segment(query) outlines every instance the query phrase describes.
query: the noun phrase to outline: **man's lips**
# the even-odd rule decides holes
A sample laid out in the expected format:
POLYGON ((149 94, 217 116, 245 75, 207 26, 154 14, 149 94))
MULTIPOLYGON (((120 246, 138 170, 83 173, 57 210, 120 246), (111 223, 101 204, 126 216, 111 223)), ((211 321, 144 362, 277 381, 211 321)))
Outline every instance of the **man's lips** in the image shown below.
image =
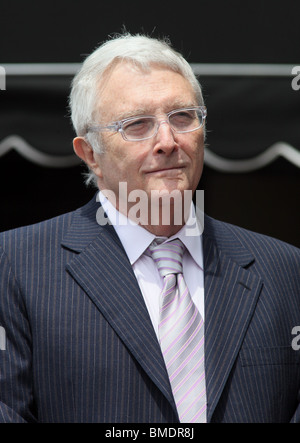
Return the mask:
POLYGON ((162 167, 154 168, 153 170, 149 170, 145 172, 148 174, 157 173, 168 173, 168 172, 172 173, 172 171, 177 172, 177 171, 182 169, 186 166, 182 165, 178 165, 180 166, 166 167, 162 167))

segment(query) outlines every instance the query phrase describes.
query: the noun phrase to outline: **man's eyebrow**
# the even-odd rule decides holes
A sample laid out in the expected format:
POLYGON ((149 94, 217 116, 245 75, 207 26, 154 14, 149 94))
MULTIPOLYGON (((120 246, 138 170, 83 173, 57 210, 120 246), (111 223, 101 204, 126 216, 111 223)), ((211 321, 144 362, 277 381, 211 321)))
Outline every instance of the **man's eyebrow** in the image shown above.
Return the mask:
MULTIPOLYGON (((117 121, 121 121, 128 118, 137 117, 147 115, 154 115, 155 113, 144 108, 135 108, 134 110, 126 112, 121 113, 117 115, 116 116, 113 121, 115 122, 117 121)), ((177 109, 193 107, 197 106, 197 104, 190 102, 180 101, 172 102, 172 104, 167 106, 166 107, 165 112, 167 113, 177 109)))
POLYGON ((114 121, 120 121, 128 118, 140 116, 147 115, 153 115, 153 114, 148 112, 143 108, 139 108, 131 111, 125 112, 121 114, 116 115, 116 116, 114 119, 114 121))
POLYGON ((188 108, 198 106, 198 105, 193 102, 179 101, 175 101, 177 102, 173 102, 170 111, 183 108, 188 108))

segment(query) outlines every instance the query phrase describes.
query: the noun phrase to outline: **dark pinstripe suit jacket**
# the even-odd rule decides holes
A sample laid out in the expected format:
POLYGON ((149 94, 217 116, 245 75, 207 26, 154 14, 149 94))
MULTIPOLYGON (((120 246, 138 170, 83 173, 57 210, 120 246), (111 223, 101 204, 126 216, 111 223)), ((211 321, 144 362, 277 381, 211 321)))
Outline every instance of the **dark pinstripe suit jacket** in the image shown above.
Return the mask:
MULTIPOLYGON (((138 285, 127 257, 112 227, 98 225, 96 221, 97 202, 93 201, 79 210, 36 225, 3 233, 0 237, 0 323, 6 335, 6 349, 0 351, 0 422, 32 421, 49 422, 176 422, 178 419, 166 371, 157 340, 138 285)), ((292 348, 292 328, 300 324, 299 250, 289 245, 206 217, 204 234, 206 333, 206 373, 208 404, 208 420, 212 422, 279 422, 300 421, 300 353, 292 348)))

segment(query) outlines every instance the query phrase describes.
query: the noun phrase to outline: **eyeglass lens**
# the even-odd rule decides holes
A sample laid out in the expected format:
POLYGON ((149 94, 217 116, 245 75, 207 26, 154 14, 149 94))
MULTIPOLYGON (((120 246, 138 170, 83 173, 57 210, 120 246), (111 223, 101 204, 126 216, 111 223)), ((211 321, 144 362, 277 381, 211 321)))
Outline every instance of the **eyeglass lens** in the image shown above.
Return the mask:
MULTIPOLYGON (((133 140, 145 138, 149 138, 154 135, 157 129, 158 129, 159 123, 155 117, 142 117, 140 118, 133 119, 123 124, 122 128, 123 132, 127 139, 131 139, 133 140)), ((182 110, 172 113, 168 118, 170 126, 177 132, 187 132, 195 130, 201 127, 203 120, 202 115, 200 111, 192 110, 182 110)))

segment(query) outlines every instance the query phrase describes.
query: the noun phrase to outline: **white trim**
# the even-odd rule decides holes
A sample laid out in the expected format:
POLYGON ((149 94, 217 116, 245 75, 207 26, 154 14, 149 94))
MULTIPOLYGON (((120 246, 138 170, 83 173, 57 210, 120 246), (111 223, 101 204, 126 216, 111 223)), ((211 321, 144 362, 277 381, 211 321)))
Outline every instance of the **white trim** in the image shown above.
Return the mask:
POLYGON ((33 147, 28 143, 21 137, 17 135, 12 135, 3 139, 0 143, 0 157, 12 150, 16 150, 20 155, 24 157, 28 160, 39 165, 48 167, 61 168, 75 166, 80 163, 80 159, 74 154, 63 156, 46 154, 33 147))
MULTIPOLYGON (((250 172, 264 167, 271 163, 279 157, 283 157, 291 163, 300 168, 300 152, 290 145, 284 142, 277 142, 260 154, 250 159, 236 160, 228 159, 220 156, 212 152, 209 148, 205 148, 204 162, 210 167, 221 172, 236 173, 250 172)), ((46 154, 33 147, 21 137, 17 135, 12 135, 3 139, 0 143, 0 157, 14 149, 22 156, 36 164, 48 167, 61 168, 75 166, 80 163, 80 159, 74 154, 63 156, 46 154)))
MULTIPOLYGON (((280 76, 289 77, 293 75, 291 70, 298 64, 261 64, 235 63, 231 64, 225 63, 191 63, 191 67, 196 75, 211 76, 263 76, 272 77, 280 76)), ((42 75, 55 76, 64 76, 75 75, 82 65, 81 63, 9 63, 0 65, 4 67, 6 75, 19 76, 31 76, 42 75)))
POLYGON ((263 168, 274 161, 281 156, 296 166, 300 168, 300 152, 286 142, 279 142, 274 144, 258 155, 249 159, 237 160, 227 159, 216 154, 207 148, 205 150, 204 159, 205 163, 212 168, 221 172, 236 173, 251 172, 263 168))

